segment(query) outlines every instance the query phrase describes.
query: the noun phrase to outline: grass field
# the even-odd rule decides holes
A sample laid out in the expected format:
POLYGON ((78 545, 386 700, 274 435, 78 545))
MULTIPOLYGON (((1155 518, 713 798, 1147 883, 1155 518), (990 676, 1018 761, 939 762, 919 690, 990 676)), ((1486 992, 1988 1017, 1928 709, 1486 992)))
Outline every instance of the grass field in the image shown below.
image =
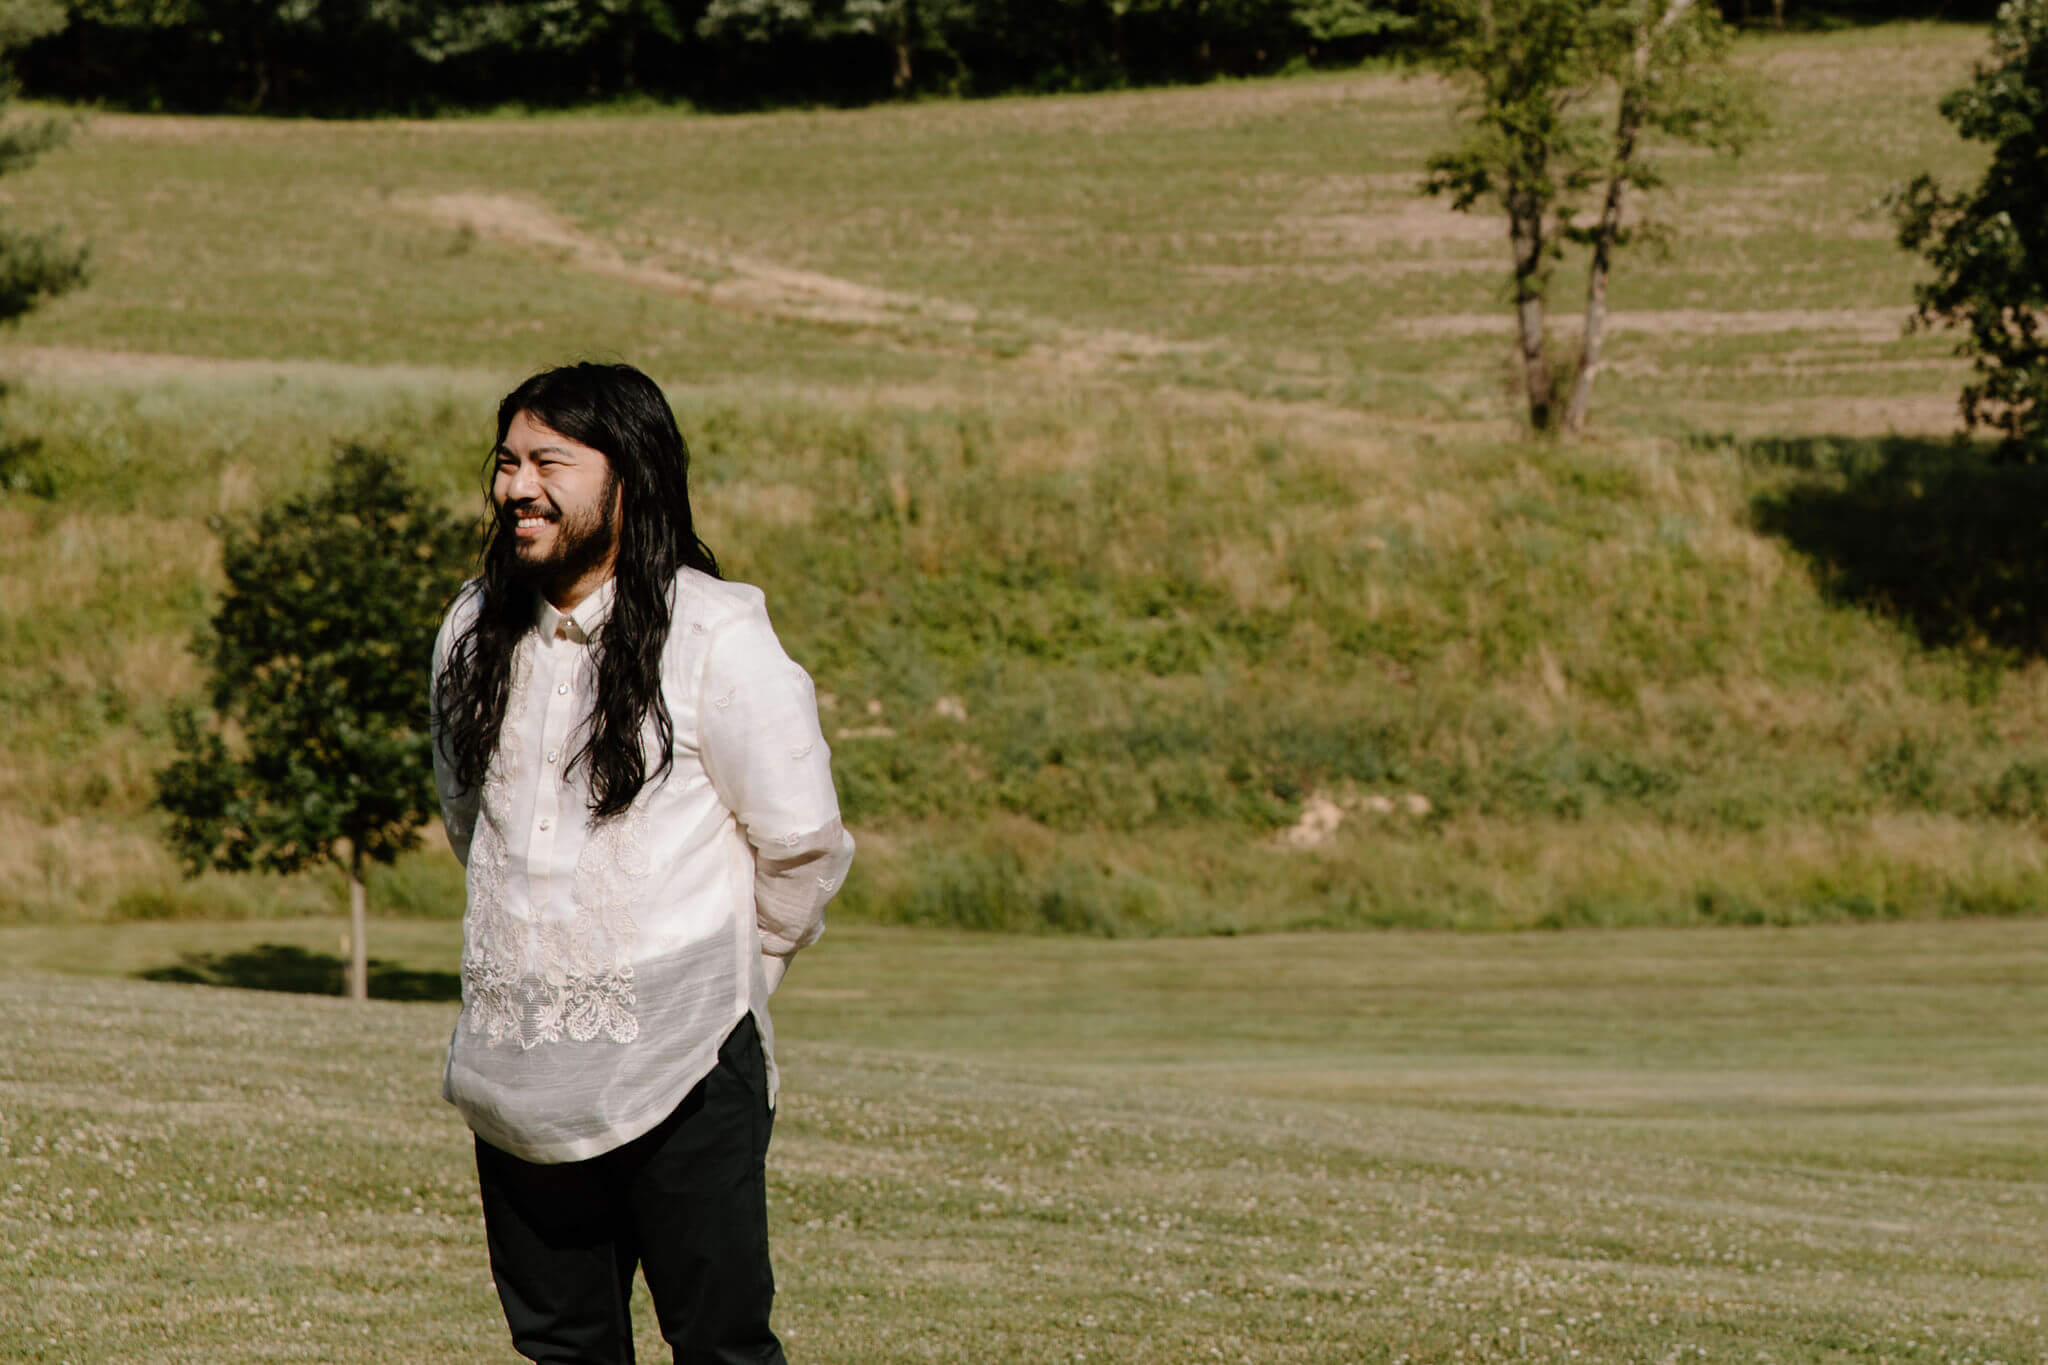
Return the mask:
MULTIPOLYGON (((100 116, 76 148, 21 181, 25 214, 87 230, 101 243, 99 284, 29 320, 23 343, 267 362, 302 360, 520 374, 541 354, 614 349, 690 384, 996 387, 989 360, 1022 359, 1341 405, 1385 417, 1480 421, 1507 416, 1502 227, 1418 198, 1423 162, 1449 130, 1450 97, 1435 78, 1392 70, 1142 93, 720 118, 656 115, 353 124, 100 116)), ((1682 231, 1670 260, 1616 274, 1620 376, 1601 404, 1610 426, 1652 430, 1876 430, 1949 426, 1954 376, 1939 342, 1898 336, 1914 268, 1894 246, 1879 201, 1909 172, 1972 163, 1933 108, 1983 47, 1982 29, 1895 25, 1856 33, 1750 42, 1744 60, 1767 91, 1777 130, 1740 161, 1674 151, 1663 216, 1682 231)))
POLYGON ((0 1361, 510 1360, 487 1277, 464 1131, 436 1093, 458 945, 459 871, 438 841, 372 880, 378 983, 413 1003, 196 988, 169 976, 321 986, 338 971, 335 879, 179 878, 148 808, 172 705, 203 684, 185 646, 218 590, 218 524, 314 477, 336 441, 392 444, 452 503, 469 506, 495 398, 538 365, 595 353, 635 360, 667 384, 697 455, 701 523, 730 573, 767 589, 784 639, 816 675, 859 860, 825 939, 777 998, 788 1087, 770 1165, 784 1332, 799 1361, 1480 1362, 2043 1362, 2044 1118, 2048 1118, 2048 678, 2040 476, 1949 447, 1962 371, 1943 338, 1900 333, 1917 267, 1891 245, 1881 197, 1913 172, 1976 165, 1933 109, 1984 45, 1982 29, 1913 25, 1743 41, 1740 57, 1772 94, 1776 130, 1742 161, 1672 160, 1672 257, 1623 261, 1593 439, 1554 447, 1520 437, 1501 294, 1502 231, 1413 194, 1452 107, 1434 79, 1390 70, 1118 95, 716 118, 666 112, 359 124, 94 116, 73 147, 0 184, 11 222, 68 225, 94 242, 94 285, 28 318, 0 349, 0 980, 16 1035, 0 1053, 0 1361))
MULTIPOLYGON (((787 1082, 769 1174, 784 1332, 795 1359, 856 1365, 909 1361, 1380 1362, 1488 1361, 2040 1362, 2044 1119, 2048 1119, 2048 923, 2029 921, 1794 929, 1304 936, 1100 942, 841 927, 802 959, 776 1003, 787 1082)), ((12 1361, 510 1360, 486 1270, 464 1131, 435 1094, 452 1008, 160 985, 120 979, 195 950, 232 953, 266 940, 331 952, 335 921, 3 929, 0 956, 15 1038, 0 1056, 0 1357, 12 1361)), ((452 925, 392 925, 387 949, 422 972, 453 964, 452 925)))
MULTIPOLYGON (((1933 108, 1982 47, 1981 29, 1911 25, 1744 41, 1740 57, 1772 95, 1775 131, 1741 161, 1674 155, 1662 212, 1678 231, 1669 259, 1629 258, 1615 277, 1616 333, 1592 441, 1554 448, 1518 436, 1500 291, 1501 225, 1457 215, 1413 192, 1453 107, 1436 79, 1390 70, 1118 95, 716 118, 677 112, 361 124, 95 116, 72 146, 4 185, 20 220, 68 224, 95 242, 96 282, 28 318, 0 349, 15 386, 0 411, 0 921, 37 922, 319 913, 334 902, 331 880, 179 879, 148 806, 173 704, 202 683, 186 649, 217 588, 217 523, 313 477, 337 440, 393 444, 451 501, 470 506, 491 402, 532 367, 590 352, 631 357, 669 384, 698 455, 702 523, 730 573, 767 589, 784 639, 818 679, 844 801, 864 852, 839 912, 859 920, 1138 935, 1308 928, 1797 922, 2030 913, 2048 898, 2048 679, 2035 477, 1948 447, 1961 371, 1943 337, 1901 334, 1916 265, 1891 245, 1881 196, 1922 166, 1964 175, 1973 161, 1933 108)), ((433 846, 372 885, 385 911, 448 917, 461 898, 453 860, 433 846)))

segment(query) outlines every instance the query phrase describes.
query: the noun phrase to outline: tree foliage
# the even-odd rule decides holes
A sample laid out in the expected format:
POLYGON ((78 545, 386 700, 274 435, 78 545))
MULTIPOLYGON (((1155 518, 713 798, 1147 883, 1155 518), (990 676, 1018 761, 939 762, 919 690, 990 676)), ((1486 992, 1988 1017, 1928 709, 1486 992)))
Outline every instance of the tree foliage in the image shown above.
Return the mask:
POLYGON ((1687 0, 1441 0, 1433 17, 1436 64, 1461 88, 1463 130, 1457 145, 1431 158, 1426 191, 1446 195, 1457 210, 1497 209, 1506 215, 1512 260, 1511 289, 1531 422, 1539 430, 1582 427, 1600 360, 1612 253, 1659 230, 1626 217, 1628 193, 1653 190, 1663 182, 1645 142, 1653 133, 1726 150, 1738 150, 1762 120, 1757 100, 1727 65, 1730 31, 1715 9, 1687 0), (1555 266, 1569 245, 1590 252, 1586 323, 1566 394, 1553 356, 1546 309, 1555 266))
POLYGON ((178 758, 158 774, 158 804, 170 814, 169 840, 190 874, 207 869, 295 872, 324 861, 337 862, 358 885, 364 860, 387 862, 418 844, 420 829, 435 811, 426 697, 432 640, 475 544, 472 530, 433 504, 390 454, 352 445, 339 451, 328 483, 264 511, 253 526, 230 528, 222 546, 226 589, 217 611, 194 645, 210 676, 210 715, 189 708, 172 717, 178 758))
POLYGON ((1951 194, 1931 175, 1919 175, 1896 199, 1900 244, 1927 257, 1936 277, 1916 287, 1918 323, 1962 328, 1959 352, 1974 358, 1976 377, 1961 393, 1965 421, 2000 431, 2006 457, 2033 460, 2048 452, 2048 317, 2048 70, 2048 0, 2011 0, 1999 10, 1989 57, 1978 66, 1970 83, 1944 97, 1939 109, 1966 139, 1991 146, 1991 162, 1974 188, 1951 194))
POLYGON ((409 112, 497 102, 570 103, 640 92, 724 108, 792 100, 848 103, 928 92, 983 94, 1005 91, 1098 88, 1276 71, 1294 62, 1342 65, 1386 48, 1412 27, 1417 0, 284 0, 66 0, 72 31, 33 45, 26 62, 32 84, 40 93, 128 106, 334 113, 409 112))
POLYGON ((12 51, 31 41, 61 30, 68 20, 68 12, 61 0, 0 0, 0 51, 12 51))
MULTIPOLYGON (((44 300, 77 287, 86 279, 86 253, 82 247, 66 241, 61 234, 0 226, 0 323, 25 315, 44 300)), ((8 119, 0 124, 0 175, 23 168, 68 138, 70 124, 54 118, 8 119)), ((57 0, 0 0, 0 54, 10 55, 25 44, 63 29, 68 13, 57 0)), ((11 75, 0 78, 0 114, 4 114, 14 90, 11 75)))

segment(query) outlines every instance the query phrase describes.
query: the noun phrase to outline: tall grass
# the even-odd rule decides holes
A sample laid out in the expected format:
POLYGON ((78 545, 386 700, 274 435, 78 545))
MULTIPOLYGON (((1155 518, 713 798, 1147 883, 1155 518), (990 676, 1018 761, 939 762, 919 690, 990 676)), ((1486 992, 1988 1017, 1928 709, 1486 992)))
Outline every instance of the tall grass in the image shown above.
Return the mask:
MULTIPOLYGON (((1512 925, 1891 917, 2026 909, 2048 888, 2035 830, 2048 811, 2041 665, 2009 651, 1924 645, 1902 626, 1829 596, 1798 551, 1756 530, 1751 509, 1842 484, 1842 461, 1802 470, 1746 444, 1636 440, 1570 448, 1293 428, 1244 412, 1073 390, 918 408, 683 391, 678 408, 696 447, 701 522, 730 574, 764 586, 787 646, 815 673, 848 819, 872 837, 844 909, 872 919, 1118 934, 1388 924, 1512 925)), ((312 475, 337 420, 407 449, 455 505, 473 505, 481 398, 398 393, 385 404, 256 406, 241 389, 193 387, 103 401, 54 390, 17 399, 14 419, 62 476, 56 493, 9 500, 4 691, 13 715, 9 916, 226 914, 324 903, 319 884, 180 882, 152 841, 151 775, 165 755, 164 708, 198 682, 182 646, 208 613, 214 542, 207 520, 312 475)), ((402 863, 377 890, 388 907, 451 914, 460 886, 444 851, 402 863)))

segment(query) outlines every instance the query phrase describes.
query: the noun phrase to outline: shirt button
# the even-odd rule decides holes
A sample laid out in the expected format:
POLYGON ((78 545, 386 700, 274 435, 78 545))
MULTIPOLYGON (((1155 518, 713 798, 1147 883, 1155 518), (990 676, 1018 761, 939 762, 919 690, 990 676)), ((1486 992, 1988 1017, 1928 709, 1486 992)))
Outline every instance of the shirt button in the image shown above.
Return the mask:
POLYGON ((546 762, 550 764, 556 763, 558 759, 558 751, 554 750, 549 750, 546 755, 546 762))
POLYGON ((551 827, 551 820, 547 818, 543 818, 538 821, 538 828, 542 831, 548 831, 551 827))
POLYGON ((569 691, 569 686, 566 682, 558 685, 556 690, 559 695, 566 695, 569 691))

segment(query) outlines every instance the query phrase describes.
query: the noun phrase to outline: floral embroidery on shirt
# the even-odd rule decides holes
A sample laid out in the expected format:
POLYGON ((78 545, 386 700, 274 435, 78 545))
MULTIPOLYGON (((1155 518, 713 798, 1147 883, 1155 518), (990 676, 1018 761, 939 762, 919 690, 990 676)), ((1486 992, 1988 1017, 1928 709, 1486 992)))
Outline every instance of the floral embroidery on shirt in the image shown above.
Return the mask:
POLYGON ((631 1043, 638 1035, 632 961, 638 928, 630 910, 651 867, 646 838, 647 817, 644 808, 637 804, 599 826, 580 853, 572 895, 576 907, 565 954, 575 988, 568 1005, 568 1033, 575 1041, 588 1041, 602 1033, 616 1043, 631 1043))
MULTIPOLYGON (((516 724, 507 723, 484 786, 481 815, 469 862, 469 901, 462 968, 465 1028, 496 1046, 509 1040, 524 1050, 561 1040, 631 1042, 638 1036, 632 961, 637 931, 631 909, 649 869, 645 811, 637 805, 597 826, 579 857, 571 893, 575 914, 567 921, 516 917, 504 907, 509 855, 503 832, 510 824, 512 787, 524 758, 516 724)), ((533 662, 527 640, 515 653, 506 716, 515 718, 526 703, 533 662)))
MULTIPOLYGON (((522 928, 503 908, 509 856, 502 831, 509 825, 511 786, 523 748, 515 725, 505 724, 487 771, 468 866, 469 904, 466 916, 462 969, 465 1021, 471 1032, 488 1033, 492 1045, 519 1031, 521 982, 525 958, 522 928)), ((530 649, 524 640, 513 651, 506 717, 516 716, 527 698, 533 662, 530 649)))
POLYGON ((521 927, 503 908, 507 852, 499 826, 487 814, 479 825, 469 861, 469 907, 466 918, 462 967, 465 1023, 472 1033, 486 1033, 493 1045, 517 1031, 521 1012, 518 1001, 525 956, 521 927))

